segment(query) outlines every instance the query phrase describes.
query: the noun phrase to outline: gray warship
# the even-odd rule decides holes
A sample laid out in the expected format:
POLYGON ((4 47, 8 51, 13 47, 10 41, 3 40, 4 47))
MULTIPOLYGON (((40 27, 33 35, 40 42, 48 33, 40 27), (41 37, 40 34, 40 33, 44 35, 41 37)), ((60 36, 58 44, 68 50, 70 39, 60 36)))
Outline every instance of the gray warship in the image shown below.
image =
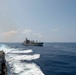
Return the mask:
POLYGON ((29 40, 26 38, 24 42, 22 44, 26 46, 43 46, 44 43, 42 42, 33 41, 29 40))
POLYGON ((6 62, 5 57, 5 53, 2 51, 0 51, 0 75, 7 75, 6 62))

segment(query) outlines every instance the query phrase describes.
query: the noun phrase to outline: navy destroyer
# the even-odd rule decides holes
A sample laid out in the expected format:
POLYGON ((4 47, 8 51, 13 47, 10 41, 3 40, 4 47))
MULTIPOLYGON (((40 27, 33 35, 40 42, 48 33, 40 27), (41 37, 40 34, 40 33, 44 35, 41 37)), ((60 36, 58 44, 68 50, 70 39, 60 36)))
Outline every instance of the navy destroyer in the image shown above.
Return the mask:
POLYGON ((42 42, 33 41, 29 40, 26 38, 24 42, 22 44, 26 46, 43 46, 44 43, 42 42))

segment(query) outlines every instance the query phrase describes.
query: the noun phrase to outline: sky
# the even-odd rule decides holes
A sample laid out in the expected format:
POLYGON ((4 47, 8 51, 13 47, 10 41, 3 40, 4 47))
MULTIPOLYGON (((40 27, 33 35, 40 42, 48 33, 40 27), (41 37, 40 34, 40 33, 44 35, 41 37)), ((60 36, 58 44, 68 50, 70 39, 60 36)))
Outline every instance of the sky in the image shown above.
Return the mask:
POLYGON ((46 42, 76 42, 76 0, 0 0, 0 42, 23 42, 25 38, 29 38, 31 40, 36 40, 46 42))

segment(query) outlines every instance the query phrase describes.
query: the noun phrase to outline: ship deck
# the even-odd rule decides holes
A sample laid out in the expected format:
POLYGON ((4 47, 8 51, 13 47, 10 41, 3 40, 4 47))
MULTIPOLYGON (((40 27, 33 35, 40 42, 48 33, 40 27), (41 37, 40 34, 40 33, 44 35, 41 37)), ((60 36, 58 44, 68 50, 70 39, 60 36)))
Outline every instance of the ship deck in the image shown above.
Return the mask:
POLYGON ((6 65, 5 54, 3 51, 0 51, 0 75, 7 75, 6 65))

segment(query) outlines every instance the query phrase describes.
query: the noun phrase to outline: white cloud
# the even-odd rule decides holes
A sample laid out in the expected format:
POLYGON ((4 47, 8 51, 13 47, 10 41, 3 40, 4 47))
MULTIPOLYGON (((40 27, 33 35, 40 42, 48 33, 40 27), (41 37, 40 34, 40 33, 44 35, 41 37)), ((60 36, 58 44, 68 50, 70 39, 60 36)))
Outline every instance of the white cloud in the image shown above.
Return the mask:
POLYGON ((17 34, 18 32, 19 31, 11 30, 13 31, 4 32, 2 35, 5 37, 10 37, 17 34))
POLYGON ((41 33, 38 33, 30 29, 16 29, 18 30, 13 30, 1 33, 2 40, 6 42, 10 41, 8 42, 15 41, 22 41, 25 37, 34 39, 38 39, 42 37, 43 37, 41 33))
POLYGON ((28 29, 23 29, 25 30, 19 29, 17 30, 13 30, 6 32, 5 31, 2 35, 5 37, 9 37, 14 36, 18 34, 19 35, 25 35, 23 34, 27 35, 31 34, 32 30, 28 29))
POLYGON ((35 37, 33 38, 37 37, 35 38, 40 38, 44 36, 42 34, 37 32, 36 34, 36 31, 34 31, 30 29, 25 29, 20 31, 22 32, 20 33, 24 33, 22 34, 26 36, 27 37, 31 37, 29 38, 35 37))
POLYGON ((22 33, 26 34, 24 35, 29 35, 32 31, 33 30, 27 29, 23 30, 22 33))
POLYGON ((33 35, 40 38, 41 37, 42 37, 41 33, 37 33, 33 34, 33 35))

